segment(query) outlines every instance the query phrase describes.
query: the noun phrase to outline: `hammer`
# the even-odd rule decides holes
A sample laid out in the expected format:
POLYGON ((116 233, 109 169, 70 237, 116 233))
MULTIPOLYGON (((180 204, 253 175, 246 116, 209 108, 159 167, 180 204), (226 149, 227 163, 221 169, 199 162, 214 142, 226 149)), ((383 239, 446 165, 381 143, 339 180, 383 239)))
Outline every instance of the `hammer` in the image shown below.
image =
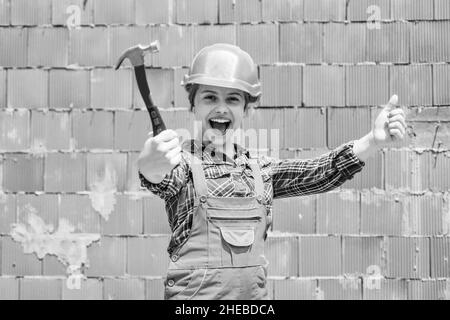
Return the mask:
POLYGON ((144 56, 146 51, 155 52, 159 52, 159 41, 157 40, 146 46, 139 44, 129 48, 124 51, 116 63, 115 69, 117 70, 125 59, 128 58, 133 66, 139 90, 149 113, 153 130, 153 136, 157 135, 166 128, 158 109, 153 103, 145 72, 144 61, 144 56))

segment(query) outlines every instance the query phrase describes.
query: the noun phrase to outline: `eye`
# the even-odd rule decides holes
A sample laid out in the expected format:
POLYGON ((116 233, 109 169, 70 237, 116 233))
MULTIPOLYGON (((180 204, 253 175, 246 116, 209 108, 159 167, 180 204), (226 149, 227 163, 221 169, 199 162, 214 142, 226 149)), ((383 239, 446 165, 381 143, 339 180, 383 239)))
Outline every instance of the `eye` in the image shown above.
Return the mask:
POLYGON ((240 102, 241 99, 235 96, 228 98, 228 102, 229 101, 233 103, 237 103, 240 102))
POLYGON ((216 101, 216 97, 212 95, 208 95, 204 97, 205 100, 212 101, 216 101))

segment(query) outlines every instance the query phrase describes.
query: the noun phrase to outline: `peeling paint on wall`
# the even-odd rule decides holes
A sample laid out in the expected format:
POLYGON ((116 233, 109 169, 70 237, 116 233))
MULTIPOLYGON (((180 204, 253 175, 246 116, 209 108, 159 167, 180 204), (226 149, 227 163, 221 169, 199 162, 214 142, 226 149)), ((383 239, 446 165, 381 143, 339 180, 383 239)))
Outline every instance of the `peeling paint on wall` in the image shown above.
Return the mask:
POLYGON ((115 194, 117 190, 116 186, 117 180, 117 175, 113 167, 107 163, 105 166, 104 175, 102 178, 97 175, 94 181, 90 186, 91 191, 89 195, 93 207, 107 222, 110 215, 114 208, 116 201, 115 194))
POLYGON ((339 283, 345 291, 347 289, 358 290, 359 288, 359 279, 355 278, 341 278, 340 280, 339 278, 339 283))

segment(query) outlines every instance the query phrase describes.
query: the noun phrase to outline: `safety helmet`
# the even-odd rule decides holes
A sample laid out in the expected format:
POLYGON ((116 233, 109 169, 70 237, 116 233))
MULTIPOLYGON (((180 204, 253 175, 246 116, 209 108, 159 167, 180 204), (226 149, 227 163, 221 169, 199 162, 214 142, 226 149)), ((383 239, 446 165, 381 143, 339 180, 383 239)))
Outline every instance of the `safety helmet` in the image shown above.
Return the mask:
POLYGON ((222 43, 218 43, 213 45, 205 47, 196 54, 189 69, 189 73, 185 75, 181 84, 187 89, 187 84, 198 84, 218 86, 237 89, 244 91, 254 97, 259 97, 261 94, 261 86, 258 77, 257 67, 250 55, 238 47, 234 45, 222 43))

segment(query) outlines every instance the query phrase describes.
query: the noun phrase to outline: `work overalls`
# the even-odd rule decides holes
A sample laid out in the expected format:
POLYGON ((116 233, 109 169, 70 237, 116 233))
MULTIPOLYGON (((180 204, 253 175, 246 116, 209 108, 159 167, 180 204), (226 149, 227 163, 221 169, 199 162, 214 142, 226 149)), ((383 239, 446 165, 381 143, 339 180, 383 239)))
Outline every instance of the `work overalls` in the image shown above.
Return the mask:
POLYGON ((266 286, 267 266, 267 261, 264 256, 264 244, 267 228, 269 224, 263 200, 263 182, 259 167, 255 159, 249 159, 255 183, 255 190, 252 197, 212 197, 208 193, 205 175, 201 162, 197 156, 192 156, 191 166, 195 193, 194 211, 190 236, 186 242, 178 249, 172 253, 165 282, 165 299, 268 299, 266 286))

